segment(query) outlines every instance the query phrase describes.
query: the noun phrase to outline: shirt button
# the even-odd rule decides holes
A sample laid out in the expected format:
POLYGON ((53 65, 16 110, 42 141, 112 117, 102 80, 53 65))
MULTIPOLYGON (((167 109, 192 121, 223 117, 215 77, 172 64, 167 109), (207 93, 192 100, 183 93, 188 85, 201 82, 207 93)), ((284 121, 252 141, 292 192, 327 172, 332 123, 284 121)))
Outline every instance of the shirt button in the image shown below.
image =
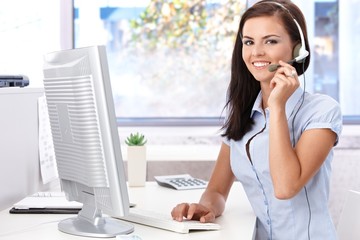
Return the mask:
POLYGON ((270 225, 270 220, 267 220, 267 224, 270 225))

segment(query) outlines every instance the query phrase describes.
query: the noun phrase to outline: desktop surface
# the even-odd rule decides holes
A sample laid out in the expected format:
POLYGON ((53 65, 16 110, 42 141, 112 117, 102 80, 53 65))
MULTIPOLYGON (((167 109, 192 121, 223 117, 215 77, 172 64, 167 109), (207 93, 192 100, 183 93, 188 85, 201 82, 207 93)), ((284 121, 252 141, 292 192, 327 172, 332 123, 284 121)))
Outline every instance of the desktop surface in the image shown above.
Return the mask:
MULTIPOLYGON (((203 240, 234 239, 251 240, 256 218, 253 212, 240 183, 236 182, 233 186, 229 196, 224 214, 216 219, 216 223, 221 224, 221 230, 211 231, 202 231, 192 232, 188 234, 182 234, 136 224, 134 224, 135 230, 133 234, 138 236, 145 240, 172 239, 170 240, 190 239, 203 240)), ((57 226, 59 221, 69 217, 69 214, 64 215, 58 214, 9 214, 9 208, 0 212, 0 239, 5 240, 34 239, 70 240, 95 239, 66 234, 59 231, 57 226)), ((180 191, 162 187, 153 182, 147 182, 145 187, 129 187, 129 194, 130 202, 135 203, 138 208, 151 210, 157 212, 170 214, 171 210, 177 203, 186 202, 197 202, 204 189, 180 191)))

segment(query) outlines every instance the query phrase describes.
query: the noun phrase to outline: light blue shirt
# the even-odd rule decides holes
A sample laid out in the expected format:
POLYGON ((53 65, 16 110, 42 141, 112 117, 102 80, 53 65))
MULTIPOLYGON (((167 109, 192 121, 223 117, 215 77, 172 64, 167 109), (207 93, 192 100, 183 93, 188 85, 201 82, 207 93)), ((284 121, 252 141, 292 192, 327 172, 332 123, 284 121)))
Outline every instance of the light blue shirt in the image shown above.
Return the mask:
MULTIPOLYGON (((253 127, 240 141, 224 140, 230 147, 231 168, 235 176, 242 184, 254 211, 257 217, 256 240, 325 240, 336 239, 336 231, 331 218, 328 207, 329 191, 329 183, 331 171, 331 164, 333 157, 332 149, 319 170, 316 174, 297 195, 290 199, 286 200, 277 199, 274 195, 274 191, 269 168, 269 113, 268 109, 262 110, 262 96, 261 91, 254 104, 251 116, 254 121, 253 127), (246 149, 246 145, 250 141, 249 147, 250 161, 246 149)), ((305 93, 303 104, 302 102, 303 90, 299 87, 288 100, 286 106, 286 113, 291 140, 294 138, 296 143, 303 132, 310 129, 323 128, 331 129, 339 138, 342 128, 342 117, 339 105, 335 100, 325 95, 305 93)))

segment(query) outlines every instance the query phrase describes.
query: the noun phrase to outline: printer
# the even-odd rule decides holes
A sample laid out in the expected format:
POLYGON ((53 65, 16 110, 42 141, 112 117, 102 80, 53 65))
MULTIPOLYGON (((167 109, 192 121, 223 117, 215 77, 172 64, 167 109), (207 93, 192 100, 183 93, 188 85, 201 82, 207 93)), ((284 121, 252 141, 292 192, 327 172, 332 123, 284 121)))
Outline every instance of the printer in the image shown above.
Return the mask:
POLYGON ((25 87, 29 85, 29 79, 27 76, 23 75, 0 75, 0 88, 3 87, 25 87))

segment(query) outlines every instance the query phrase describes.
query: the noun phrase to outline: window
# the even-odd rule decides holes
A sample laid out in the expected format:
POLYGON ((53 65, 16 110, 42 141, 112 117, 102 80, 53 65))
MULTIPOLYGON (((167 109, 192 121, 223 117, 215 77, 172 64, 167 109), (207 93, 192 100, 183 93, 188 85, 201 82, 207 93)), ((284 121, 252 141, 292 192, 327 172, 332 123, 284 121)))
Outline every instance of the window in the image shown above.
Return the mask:
POLYGON ((147 0, 131 2, 122 0, 106 2, 98 1, 91 4, 87 1, 75 0, 75 47, 97 44, 103 44, 107 46, 110 67, 117 115, 121 118, 150 118, 154 119, 169 118, 203 119, 208 118, 218 120, 222 112, 225 102, 225 96, 229 78, 232 49, 241 13, 245 8, 245 1, 213 1, 197 0, 181 1, 147 0))
MULTIPOLYGON (((107 46, 117 114, 123 123, 134 124, 134 119, 150 119, 159 125, 177 125, 179 119, 188 125, 219 123, 225 101, 234 36, 237 30, 239 18, 247 5, 247 1, 223 0, 183 0, 179 1, 161 0, 99 0, 95 1, 79 0, 37 0, 29 1, 15 0, 0 4, 0 30, 2 38, 0 65, 0 74, 24 74, 30 77, 30 87, 42 87, 42 58, 45 53, 65 48, 97 44, 103 44, 107 46), (68 8, 61 7, 65 3, 70 3, 68 8), (74 25, 74 44, 72 38, 74 25), (178 30, 174 26, 181 26, 178 30), (59 19, 68 20, 64 22, 59 19)), ((357 95, 360 90, 360 77, 355 70, 360 57, 360 34, 359 30, 360 18, 356 10, 360 5, 360 0, 352 0, 350 5, 346 0, 315 0, 309 1, 293 0, 303 11, 307 20, 312 53, 311 65, 306 74, 306 91, 327 93, 340 102, 346 123, 360 123, 360 99, 357 95)))
POLYGON ((340 0, 312 0, 313 4, 304 1, 296 0, 294 2, 303 10, 308 24, 308 30, 312 51, 312 64, 307 74, 307 90, 313 92, 325 93, 331 96, 340 103, 344 117, 344 122, 349 124, 360 123, 360 98, 356 96, 360 89, 360 80, 356 70, 357 60, 360 57, 359 52, 360 33, 359 29, 360 21, 360 17, 355 9, 360 6, 360 0, 352 0, 350 5, 348 1, 340 0))
MULTIPOLYGON (((108 46, 110 66, 113 81, 117 114, 121 118, 160 118, 164 117, 207 118, 220 117, 225 101, 225 97, 229 76, 229 71, 233 41, 238 26, 239 16, 246 6, 246 1, 177 1, 155 0, 136 1, 130 4, 123 0, 92 3, 92 5, 85 1, 75 0, 75 46, 81 46, 85 44, 100 43, 108 46)), ((347 79, 344 74, 340 80, 341 67, 339 60, 343 57, 339 50, 339 46, 347 46, 348 38, 339 38, 339 19, 349 16, 348 12, 339 12, 339 2, 334 0, 325 1, 313 0, 312 4, 296 1, 306 14, 309 27, 309 35, 312 39, 312 65, 306 75, 306 87, 308 91, 328 94, 340 102, 348 121, 360 114, 360 101, 353 98, 360 86, 352 83, 354 77, 347 79)), ((353 26, 358 22, 355 15, 351 20, 353 26)), ((347 10, 355 14, 352 7, 347 10)))

